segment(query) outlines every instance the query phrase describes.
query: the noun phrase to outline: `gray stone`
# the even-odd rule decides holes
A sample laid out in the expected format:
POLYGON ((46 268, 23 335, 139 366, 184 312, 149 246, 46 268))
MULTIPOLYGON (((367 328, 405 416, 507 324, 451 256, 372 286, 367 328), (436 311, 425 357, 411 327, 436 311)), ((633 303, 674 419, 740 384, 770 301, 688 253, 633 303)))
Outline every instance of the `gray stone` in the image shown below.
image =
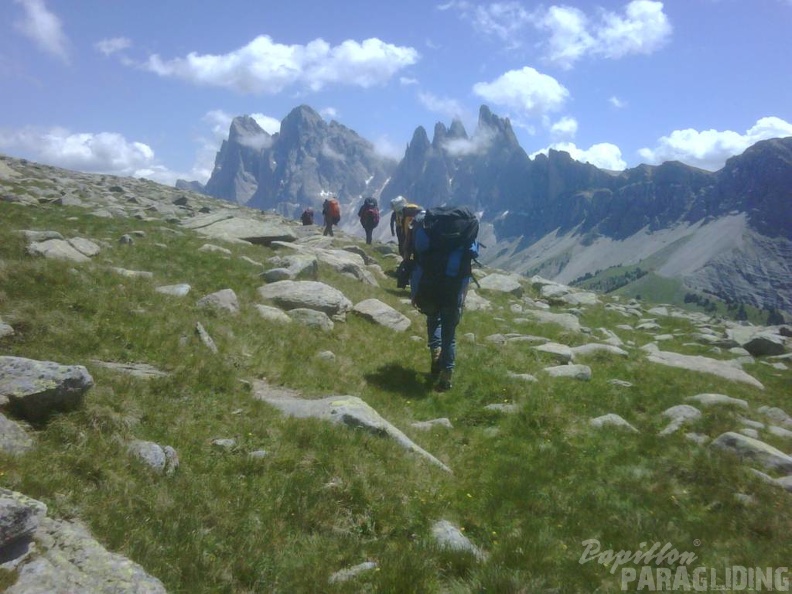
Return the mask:
POLYGON ((187 295, 191 290, 191 285, 184 283, 179 284, 155 287, 155 291, 159 293, 172 296, 183 297, 187 295))
POLYGON ((662 436, 668 435, 677 431, 685 424, 696 419, 700 418, 702 414, 700 410, 690 405, 678 405, 667 409, 662 414, 663 416, 670 419, 671 423, 658 434, 662 436))
POLYGON ((95 383, 84 366, 76 365, 68 366, 48 361, 40 361, 16 357, 0 356, 0 400, 7 399, 10 409, 21 417, 35 422, 44 420, 56 411, 73 409, 81 405, 85 394, 95 383))
POLYGON ((214 341, 208 333, 200 322, 196 322, 196 331, 202 343, 214 354, 218 354, 219 350, 214 341))
POLYGON ((277 308, 259 304, 255 304, 255 309, 257 310, 261 317, 269 321, 281 323, 291 323, 292 319, 284 312, 277 308))
POLYGON ((203 244, 198 250, 199 252, 210 253, 219 253, 224 255, 231 256, 232 254, 231 250, 223 247, 212 244, 203 244))
POLYGON ((28 254, 32 256, 38 256, 51 259, 65 260, 78 263, 89 262, 90 258, 76 249, 65 240, 54 239, 50 239, 40 242, 34 242, 29 244, 27 248, 28 254))
POLYGON ((363 318, 396 331, 401 332, 408 330, 411 325, 411 320, 393 308, 379 300, 371 298, 360 302, 354 305, 352 311, 363 318))
POLYGON ((239 314, 239 303, 236 293, 231 289, 224 289, 208 295, 207 295, 198 300, 196 304, 198 307, 209 308, 225 311, 234 314, 239 314))
POLYGON ((697 402, 703 406, 733 405, 744 409, 748 409, 748 405, 747 401, 730 397, 725 395, 719 394, 704 393, 686 398, 686 400, 697 402))
POLYGON ((258 294, 262 299, 270 300, 283 309, 307 308, 323 312, 331 316, 347 313, 352 307, 352 303, 340 291, 326 284, 314 281, 295 281, 285 280, 259 287, 258 294))
POLYGON ((221 449, 230 450, 236 447, 237 443, 235 439, 229 438, 217 438, 212 440, 212 445, 217 447, 221 449))
POLYGON ((628 352, 614 345, 598 343, 589 343, 571 348, 573 358, 582 357, 586 357, 600 354, 611 355, 622 357, 628 357, 628 352))
POLYGON ((552 377, 559 378, 571 378, 583 381, 591 380, 592 372, 590 367, 583 365, 575 364, 573 365, 563 365, 544 368, 545 372, 552 377))
POLYGON ((479 289, 511 294, 517 297, 522 296, 524 290, 520 281, 520 277, 516 275, 508 275, 493 273, 482 278, 479 282, 479 289))
MULTIPOLYGON (((292 228, 274 221, 259 221, 248 218, 241 218, 231 215, 230 218, 224 218, 203 226, 195 226, 199 221, 193 221, 185 225, 195 229, 199 233, 208 237, 225 240, 231 242, 238 242, 243 241, 258 245, 270 245, 273 241, 288 242, 296 241, 297 237, 292 228)), ((222 215, 208 215, 217 217, 222 215)))
POLYGON ((509 371, 507 373, 507 377, 514 379, 527 382, 536 382, 538 381, 536 377, 530 374, 526 373, 517 373, 509 371))
POLYGON ((730 452, 742 458, 757 462, 766 469, 776 470, 785 474, 792 474, 792 457, 769 445, 754 438, 734 432, 728 432, 721 435, 713 441, 710 447, 720 450, 730 452))
POLYGON ((98 254, 102 249, 95 243, 87 239, 77 237, 68 240, 68 243, 75 249, 87 257, 92 257, 98 254))
POLYGON ((150 365, 142 363, 124 363, 110 362, 98 360, 91 360, 92 364, 118 372, 130 375, 139 379, 150 379, 168 377, 168 373, 160 370, 150 365))
POLYGON ((484 406, 485 410, 503 413, 514 413, 518 411, 520 407, 516 404, 508 403, 495 403, 484 406))
POLYGON ((407 450, 418 454, 447 472, 451 472, 447 466, 417 445, 402 432, 383 418, 370 406, 358 397, 350 396, 332 396, 321 399, 303 399, 300 394, 292 390, 273 387, 263 381, 256 381, 254 385, 254 398, 269 403, 286 415, 299 418, 318 418, 349 427, 363 430, 376 435, 389 437, 407 450))
POLYGON ((440 418, 426 421, 414 422, 409 426, 419 430, 428 430, 437 427, 442 427, 452 429, 453 425, 449 419, 444 417, 445 418, 440 418))
POLYGON ((754 335, 746 342, 741 345, 746 350, 753 356, 759 357, 781 355, 786 352, 784 340, 781 336, 767 332, 761 332, 754 335))
POLYGON ((792 427, 792 418, 783 409, 776 407, 761 406, 757 410, 775 422, 781 425, 792 427))
POLYGON ((61 240, 65 239, 61 233, 54 231, 25 230, 24 230, 19 231, 25 238, 28 242, 41 242, 53 239, 61 240))
POLYGON ((733 381, 745 383, 763 390, 764 386, 755 378, 742 370, 728 363, 701 356, 684 355, 672 352, 659 350, 649 354, 648 359, 651 362, 673 367, 710 374, 733 381))
POLYGON ((470 554, 480 561, 486 560, 487 556, 484 552, 472 543, 462 532, 462 531, 447 520, 439 520, 432 527, 432 533, 439 547, 442 549, 470 554))
POLYGON ((153 278, 153 273, 146 271, 142 271, 130 270, 122 268, 116 267, 111 267, 110 270, 118 274, 127 278, 140 278, 149 279, 153 278))
POLYGON ((317 280, 319 276, 319 262, 316 256, 312 254, 297 253, 289 255, 276 256, 267 260, 278 269, 285 269, 288 273, 288 278, 294 280, 317 280))
POLYGON ((573 358, 573 351, 569 346, 558 343, 551 342, 533 347, 534 350, 551 355, 554 358, 559 362, 565 364, 571 362, 573 358))
POLYGON ((633 432, 638 432, 638 430, 624 419, 620 416, 614 413, 611 413, 589 420, 590 425, 596 428, 601 428, 607 426, 613 426, 627 429, 633 432))
POLYGON ((0 412, 0 452, 13 455, 23 454, 33 448, 34 442, 31 436, 17 423, 7 418, 0 412))
MULTIPOLYGON (((543 324, 555 324, 573 332, 581 332, 581 326, 577 317, 572 314, 566 313, 556 313, 544 311, 540 311, 526 310, 525 314, 529 316, 536 322, 543 324)), ((516 318, 515 322, 518 323, 524 320, 516 318)))
POLYGON ((159 580, 145 572, 139 565, 120 555, 109 552, 94 539, 85 527, 78 523, 55 520, 46 517, 41 519, 41 523, 35 535, 37 550, 41 552, 17 568, 17 581, 6 590, 6 594, 67 594, 76 593, 109 594, 131 593, 142 594, 167 594, 164 586, 159 580))
POLYGON ((377 563, 371 561, 367 561, 351 567, 340 570, 332 574, 329 579, 329 583, 344 583, 356 577, 363 572, 370 571, 378 567, 377 563))
POLYGON ((176 451, 170 446, 162 446, 154 442, 141 440, 133 440, 127 445, 128 451, 159 474, 172 474, 178 469, 179 461, 176 451))
POLYGON ((312 328, 318 329, 324 332, 328 332, 332 331, 334 327, 334 323, 326 313, 308 308, 296 308, 288 311, 287 314, 291 320, 299 324, 312 328))
POLYGON ((22 540, 29 540, 38 528, 42 518, 47 514, 47 505, 16 492, 2 488, 0 488, 0 563, 8 561, 5 557, 11 546, 22 540))

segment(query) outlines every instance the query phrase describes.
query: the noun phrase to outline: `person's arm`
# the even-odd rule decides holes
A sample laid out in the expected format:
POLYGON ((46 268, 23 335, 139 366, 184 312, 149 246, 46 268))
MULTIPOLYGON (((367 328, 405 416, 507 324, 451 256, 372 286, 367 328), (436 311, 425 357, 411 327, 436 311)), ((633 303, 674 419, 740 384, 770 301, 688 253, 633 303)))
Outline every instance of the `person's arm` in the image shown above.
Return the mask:
POLYGON ((396 215, 396 211, 393 211, 390 218, 390 227, 391 235, 394 236, 395 234, 396 215))

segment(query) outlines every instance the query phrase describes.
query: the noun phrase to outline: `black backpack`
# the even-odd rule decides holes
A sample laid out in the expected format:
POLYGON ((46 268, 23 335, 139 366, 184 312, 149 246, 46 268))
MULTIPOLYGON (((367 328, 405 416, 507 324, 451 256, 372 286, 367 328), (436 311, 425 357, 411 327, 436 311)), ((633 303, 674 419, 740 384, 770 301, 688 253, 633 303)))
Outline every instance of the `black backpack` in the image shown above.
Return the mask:
POLYGON ((416 232, 415 243, 417 259, 421 267, 421 276, 416 290, 415 301, 419 309, 425 313, 430 313, 439 307, 461 305, 466 280, 472 277, 472 263, 478 255, 478 243, 479 221, 473 212, 467 207, 450 206, 430 209, 426 213, 416 232))

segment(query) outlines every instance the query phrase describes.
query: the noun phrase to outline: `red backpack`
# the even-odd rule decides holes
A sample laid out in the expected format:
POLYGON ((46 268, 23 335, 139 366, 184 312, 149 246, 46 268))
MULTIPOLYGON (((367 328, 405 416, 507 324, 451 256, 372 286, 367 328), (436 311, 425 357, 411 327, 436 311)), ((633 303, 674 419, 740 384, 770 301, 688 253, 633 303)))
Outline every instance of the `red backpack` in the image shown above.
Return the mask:
POLYGON ((334 225, 335 224, 339 224, 341 216, 340 211, 340 205, 337 199, 334 198, 327 201, 327 213, 334 225))
POLYGON ((369 227, 373 228, 377 227, 380 221, 380 215, 375 198, 366 198, 361 211, 361 221, 365 227, 369 227))

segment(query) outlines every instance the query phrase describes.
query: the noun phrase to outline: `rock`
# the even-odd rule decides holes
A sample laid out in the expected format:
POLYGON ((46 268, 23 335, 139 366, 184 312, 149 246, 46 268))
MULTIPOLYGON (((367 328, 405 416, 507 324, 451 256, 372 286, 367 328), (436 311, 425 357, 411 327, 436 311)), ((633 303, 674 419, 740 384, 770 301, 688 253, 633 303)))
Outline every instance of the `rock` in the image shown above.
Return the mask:
POLYGON ((508 275, 493 273, 482 278, 479 282, 479 289, 511 294, 521 298, 524 290, 522 286, 518 275, 508 275))
POLYGON ((316 256, 311 254, 291 254, 293 255, 277 256, 273 257, 268 260, 277 270, 285 271, 286 277, 282 279, 276 279, 270 280, 269 276, 274 270, 267 271, 262 275, 270 282, 275 282, 275 280, 316 280, 319 276, 319 262, 316 256))
POLYGON ((590 367, 583 365, 576 365, 564 365, 545 368, 544 371, 552 377, 566 377, 584 381, 590 380, 592 376, 592 372, 590 367))
POLYGON ((212 244, 204 244, 197 250, 200 252, 215 253, 219 253, 224 255, 231 256, 232 254, 231 250, 212 244))
POLYGON ((170 446, 161 446, 154 442, 139 440, 134 440, 127 445, 128 451, 134 455, 144 463, 158 473, 161 474, 171 475, 178 469, 179 461, 176 451, 170 446))
POLYGON ((196 322, 196 333, 198 334, 201 341, 213 354, 218 354, 219 350, 211 337, 200 322, 196 322))
POLYGON ((661 414, 671 420, 670 424, 658 434, 662 436, 668 435, 677 431, 685 424, 693 420, 700 418, 702 414, 700 410, 690 405, 678 405, 667 409, 661 414))
POLYGON ((255 304, 255 307, 261 317, 269 321, 283 323, 291 323, 292 319, 284 312, 277 308, 259 304, 255 304))
POLYGON ((377 299, 367 299, 358 303, 353 307, 352 311, 365 319, 399 332, 405 332, 411 325, 411 320, 393 308, 377 299))
POLYGON ((510 378, 519 380, 527 382, 536 382, 538 381, 536 377, 530 374, 524 373, 515 373, 508 370, 507 375, 510 378))
POLYGON ((168 373, 160 370, 150 365, 142 363, 123 363, 109 362, 97 360, 91 360, 92 364, 118 372, 127 374, 137 378, 146 380, 148 379, 168 377, 168 373))
POLYGON ((769 445, 756 439, 735 432, 728 432, 721 435, 710 444, 712 448, 733 453, 741 458, 757 462, 765 468, 778 471, 788 475, 792 473, 792 457, 769 445))
POLYGON ((21 494, 4 488, 0 488, 0 563, 8 561, 9 553, 13 545, 19 545, 21 541, 29 541, 39 526, 42 519, 47 514, 47 508, 45 504, 21 494))
POLYGON ((572 358, 594 356, 592 355, 603 354, 624 357, 628 357, 628 352, 614 345, 598 343, 589 343, 571 348, 572 358))
POLYGON ((24 230, 19 231, 25 238, 29 242, 42 242, 53 239, 61 240, 65 239, 61 233, 54 231, 25 230, 24 230))
POLYGON ((327 314, 321 311, 305 308, 295 308, 287 312, 288 317, 293 321, 304 326, 318 329, 324 332, 329 332, 333 330, 334 324, 327 314))
MULTIPOLYGON (((536 322, 543 324, 555 324, 573 332, 581 332, 581 326, 577 317, 572 314, 564 313, 555 313, 544 311, 535 311, 529 310, 524 313, 532 318, 536 322)), ((524 320, 519 319, 515 319, 515 324, 524 320)))
POLYGON ((235 315, 239 313, 239 303, 236 293, 231 289, 224 289, 208 295, 207 295, 198 300, 196 304, 199 307, 225 311, 235 315))
POLYGON ((237 443, 235 439, 229 438, 216 438, 211 441, 211 444, 221 449, 230 450, 236 447, 237 443))
POLYGON ((624 380, 616 379, 610 379, 607 383, 611 385, 612 385, 620 387, 629 388, 633 386, 634 385, 630 382, 624 380))
POLYGON ((323 312, 330 316, 347 313, 352 307, 352 303, 338 290, 323 283, 312 281, 295 281, 285 280, 259 287, 258 294, 263 299, 272 301, 281 308, 288 310, 298 308, 312 309, 323 312))
POLYGON ((159 293, 172 296, 183 297, 187 295, 191 290, 191 285, 184 283, 180 284, 171 285, 156 287, 155 291, 159 293))
POLYGON ((514 413, 518 411, 520 407, 516 404, 506 403, 495 403, 484 406, 485 410, 503 413, 514 413))
POLYGON ((14 329, 10 325, 6 323, 0 317, 0 339, 10 336, 14 335, 14 329))
POLYGON ((76 238, 69 239, 68 243, 79 252, 88 257, 92 257, 98 254, 101 250, 97 244, 87 239, 81 238, 76 238))
POLYGON ((776 407, 761 406, 758 410, 776 423, 787 426, 792 427, 792 418, 783 409, 776 407))
POLYGON ((120 555, 109 552, 94 540, 86 528, 79 523, 54 520, 44 516, 35 535, 38 554, 17 568, 17 581, 6 590, 6 594, 82 593, 101 594, 137 593, 154 594, 166 594, 166 590, 160 581, 147 573, 137 564, 120 555))
POLYGON ((16 357, 0 356, 0 401, 7 398, 10 410, 27 420, 37 422, 45 420, 55 411, 74 409, 82 404, 85 394, 95 383, 84 366, 77 365, 69 366, 47 361, 40 361, 16 357))
POLYGON ((371 561, 367 561, 345 569, 340 570, 331 575, 329 579, 329 583, 341 583, 346 582, 356 577, 361 573, 375 569, 378 567, 377 563, 371 561))
POLYGON ((146 271, 142 271, 130 270, 122 268, 116 267, 111 267, 110 270, 118 274, 127 278, 142 278, 149 279, 153 278, 153 273, 146 271))
POLYGON ((453 425, 449 419, 444 417, 445 418, 441 418, 425 421, 415 422, 411 423, 411 427, 420 430, 427 430, 431 429, 435 427, 442 427, 450 429, 453 429, 453 425))
POLYGON ((613 413, 611 413, 589 420, 590 425, 597 428, 601 428, 607 426, 614 426, 624 428, 637 433, 637 429, 617 414, 613 413))
POLYGON ((54 239, 51 239, 40 242, 34 242, 29 244, 27 248, 27 253, 32 256, 38 256, 50 259, 68 260, 72 262, 81 263, 90 261, 90 258, 76 249, 65 240, 54 239))
POLYGON ((475 291, 471 289, 467 293, 464 306, 467 311, 487 311, 492 309, 492 305, 490 301, 478 295, 475 291))
POLYGON ((673 367, 715 375, 733 381, 743 382, 763 390, 764 386, 752 376, 728 363, 701 356, 693 356, 658 350, 649 354, 648 359, 651 362, 673 367))
POLYGON ((759 357, 781 355, 786 352, 785 343, 783 338, 777 334, 772 334, 768 332, 761 332, 754 335, 746 342, 740 345, 753 356, 759 357))
POLYGON ((7 418, 0 412, 0 451, 6 454, 15 455, 22 454, 32 449, 34 445, 32 437, 17 423, 7 418))
POLYGON ((737 406, 744 409, 748 409, 748 405, 747 401, 730 397, 722 394, 707 394, 700 394, 686 398, 689 401, 694 401, 704 406, 729 405, 737 406))
POLYGON ((447 550, 466 553, 470 554, 480 561, 486 560, 487 556, 484 552, 473 544, 462 532, 462 531, 447 520, 439 520, 432 527, 432 533, 439 547, 447 550))
POLYGON ((551 342, 533 347, 534 350, 551 355, 559 362, 565 364, 571 362, 573 358, 573 351, 568 345, 551 342))
MULTIPOLYGON (((252 244, 269 246, 273 241, 288 242, 294 242, 298 237, 291 228, 283 224, 279 224, 274 221, 261 221, 232 216, 216 220, 224 214, 219 215, 210 214, 215 220, 205 225, 197 226, 201 224, 200 217, 196 217, 192 221, 186 222, 185 226, 195 229, 198 233, 208 237, 234 242, 244 241, 252 244)), ((203 221, 212 220, 208 218, 203 221)))
POLYGON ((286 415, 299 418, 317 418, 331 421, 333 423, 364 430, 375 435, 388 436, 404 448, 420 455, 435 465, 446 471, 451 472, 447 466, 417 445, 398 429, 379 415, 374 409, 358 397, 350 396, 332 396, 321 399, 304 399, 295 391, 273 387, 261 380, 254 383, 254 399, 269 403, 286 415))

